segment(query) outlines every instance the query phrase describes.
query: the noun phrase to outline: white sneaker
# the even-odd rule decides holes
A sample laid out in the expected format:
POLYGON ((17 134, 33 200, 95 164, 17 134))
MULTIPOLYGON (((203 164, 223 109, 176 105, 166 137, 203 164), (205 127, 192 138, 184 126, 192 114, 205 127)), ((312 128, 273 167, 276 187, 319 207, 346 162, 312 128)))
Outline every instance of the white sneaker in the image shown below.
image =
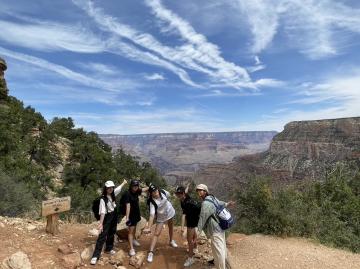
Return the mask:
POLYGON ((130 249, 129 254, 129 256, 135 256, 136 254, 135 250, 134 249, 130 249))
POLYGON ((141 246, 141 244, 135 239, 133 239, 133 245, 137 247, 141 246))
POLYGON ((176 240, 171 240, 170 242, 170 246, 174 248, 177 248, 178 246, 176 242, 174 241, 176 240))
POLYGON ((153 252, 149 252, 148 255, 147 260, 149 263, 153 262, 153 254, 154 256, 153 252))
POLYGON ((184 264, 184 267, 189 267, 193 264, 194 264, 195 261, 194 258, 190 257, 188 257, 184 264))
POLYGON ((96 265, 98 258, 97 257, 93 257, 90 262, 91 265, 96 265))

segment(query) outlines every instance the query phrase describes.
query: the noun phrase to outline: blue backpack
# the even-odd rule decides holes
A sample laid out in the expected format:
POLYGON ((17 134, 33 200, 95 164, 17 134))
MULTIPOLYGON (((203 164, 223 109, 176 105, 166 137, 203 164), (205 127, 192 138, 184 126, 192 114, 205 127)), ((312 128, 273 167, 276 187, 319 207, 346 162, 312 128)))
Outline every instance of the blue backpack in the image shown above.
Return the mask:
POLYGON ((218 201, 215 197, 211 195, 213 198, 208 199, 206 198, 205 200, 210 202, 215 205, 216 210, 216 214, 215 212, 216 218, 214 219, 216 219, 218 223, 222 230, 226 230, 230 228, 235 222, 235 220, 229 211, 225 206, 221 206, 218 202, 218 201))

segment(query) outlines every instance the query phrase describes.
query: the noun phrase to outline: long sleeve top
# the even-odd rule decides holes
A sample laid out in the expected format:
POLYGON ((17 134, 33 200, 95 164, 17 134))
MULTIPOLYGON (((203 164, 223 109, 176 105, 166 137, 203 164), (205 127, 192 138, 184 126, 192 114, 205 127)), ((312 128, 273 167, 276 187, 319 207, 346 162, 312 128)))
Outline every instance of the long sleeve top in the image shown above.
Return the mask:
POLYGON ((214 197, 210 195, 205 198, 206 199, 202 202, 200 216, 198 224, 198 228, 199 232, 204 231, 207 236, 208 237, 209 237, 214 233, 220 233, 224 232, 219 225, 217 220, 216 213, 216 208, 215 206, 210 200, 216 199, 220 206, 225 206, 226 204, 225 202, 221 201, 214 197))

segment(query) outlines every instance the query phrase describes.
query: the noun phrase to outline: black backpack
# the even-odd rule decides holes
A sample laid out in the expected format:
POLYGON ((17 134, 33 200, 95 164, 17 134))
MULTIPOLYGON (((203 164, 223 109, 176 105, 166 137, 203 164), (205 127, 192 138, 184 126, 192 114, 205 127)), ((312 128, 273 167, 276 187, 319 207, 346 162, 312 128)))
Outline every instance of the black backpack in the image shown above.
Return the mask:
POLYGON ((100 220, 99 208, 100 204, 100 200, 103 199, 104 199, 105 205, 106 205, 106 209, 107 211, 107 206, 108 198, 104 196, 100 196, 93 200, 92 206, 92 210, 95 218, 97 219, 95 220, 100 220))
MULTIPOLYGON (((147 200, 147 204, 150 210, 150 203, 154 205, 155 209, 155 216, 157 212, 157 205, 156 203, 151 196, 151 194, 147 200)), ((164 189, 160 189, 159 191, 160 197, 162 200, 162 196, 163 194, 166 198, 166 193, 164 189)))
POLYGON ((121 216, 125 216, 126 214, 126 206, 125 199, 127 194, 126 192, 124 193, 123 194, 120 199, 118 211, 118 215, 121 216))

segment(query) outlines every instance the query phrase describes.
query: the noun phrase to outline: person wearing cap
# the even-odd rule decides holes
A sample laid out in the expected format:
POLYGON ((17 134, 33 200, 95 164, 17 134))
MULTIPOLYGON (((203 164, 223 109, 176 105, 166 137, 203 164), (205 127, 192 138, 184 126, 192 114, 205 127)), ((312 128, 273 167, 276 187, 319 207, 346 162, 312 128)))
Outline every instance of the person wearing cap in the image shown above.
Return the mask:
POLYGON ((219 200, 214 196, 209 194, 208 187, 204 184, 199 184, 196 188, 196 192, 203 201, 201 206, 201 210, 198 224, 197 227, 200 234, 203 230, 206 235, 211 241, 211 246, 215 264, 215 268, 220 269, 230 269, 231 267, 228 257, 227 252, 225 235, 225 231, 221 229, 215 217, 216 213, 216 209, 214 204, 207 199, 216 199, 219 205, 227 207, 236 204, 232 201, 227 203, 219 200))
POLYGON ((100 233, 98 237, 93 255, 90 264, 95 265, 101 254, 102 249, 105 242, 105 252, 112 254, 112 255, 116 253, 113 249, 114 241, 114 236, 116 232, 117 222, 116 205, 115 198, 121 191, 123 187, 127 182, 125 179, 122 184, 115 188, 115 185, 113 181, 110 180, 105 182, 99 206, 99 212, 100 218, 98 228, 100 233))
POLYGON ((136 179, 132 179, 130 183, 129 190, 125 192, 121 198, 121 204, 125 206, 126 225, 128 226, 128 234, 129 252, 129 256, 137 255, 133 246, 137 247, 141 244, 135 239, 136 227, 137 223, 141 220, 140 208, 139 203, 139 197, 142 193, 147 191, 149 187, 140 188, 140 181, 136 179))
POLYGON ((142 231, 146 234, 151 233, 151 228, 154 221, 156 214, 156 224, 154 233, 152 239, 148 255, 147 260, 150 264, 153 260, 154 250, 158 239, 162 231, 164 224, 167 223, 169 230, 169 245, 175 248, 179 247, 173 238, 173 219, 175 215, 175 210, 170 201, 170 193, 165 190, 160 190, 156 185, 149 185, 149 194, 150 216, 149 221, 147 227, 142 231))
POLYGON ((176 189, 176 195, 178 199, 179 199, 181 203, 181 207, 183 212, 181 224, 181 232, 183 233, 185 232, 184 227, 186 221, 187 230, 186 231, 189 250, 189 256, 185 262, 183 267, 188 267, 192 265, 195 261, 193 255, 194 257, 194 250, 197 246, 197 239, 196 228, 198 224, 201 207, 199 203, 190 197, 188 193, 189 185, 186 188, 182 186, 178 186, 176 189))

